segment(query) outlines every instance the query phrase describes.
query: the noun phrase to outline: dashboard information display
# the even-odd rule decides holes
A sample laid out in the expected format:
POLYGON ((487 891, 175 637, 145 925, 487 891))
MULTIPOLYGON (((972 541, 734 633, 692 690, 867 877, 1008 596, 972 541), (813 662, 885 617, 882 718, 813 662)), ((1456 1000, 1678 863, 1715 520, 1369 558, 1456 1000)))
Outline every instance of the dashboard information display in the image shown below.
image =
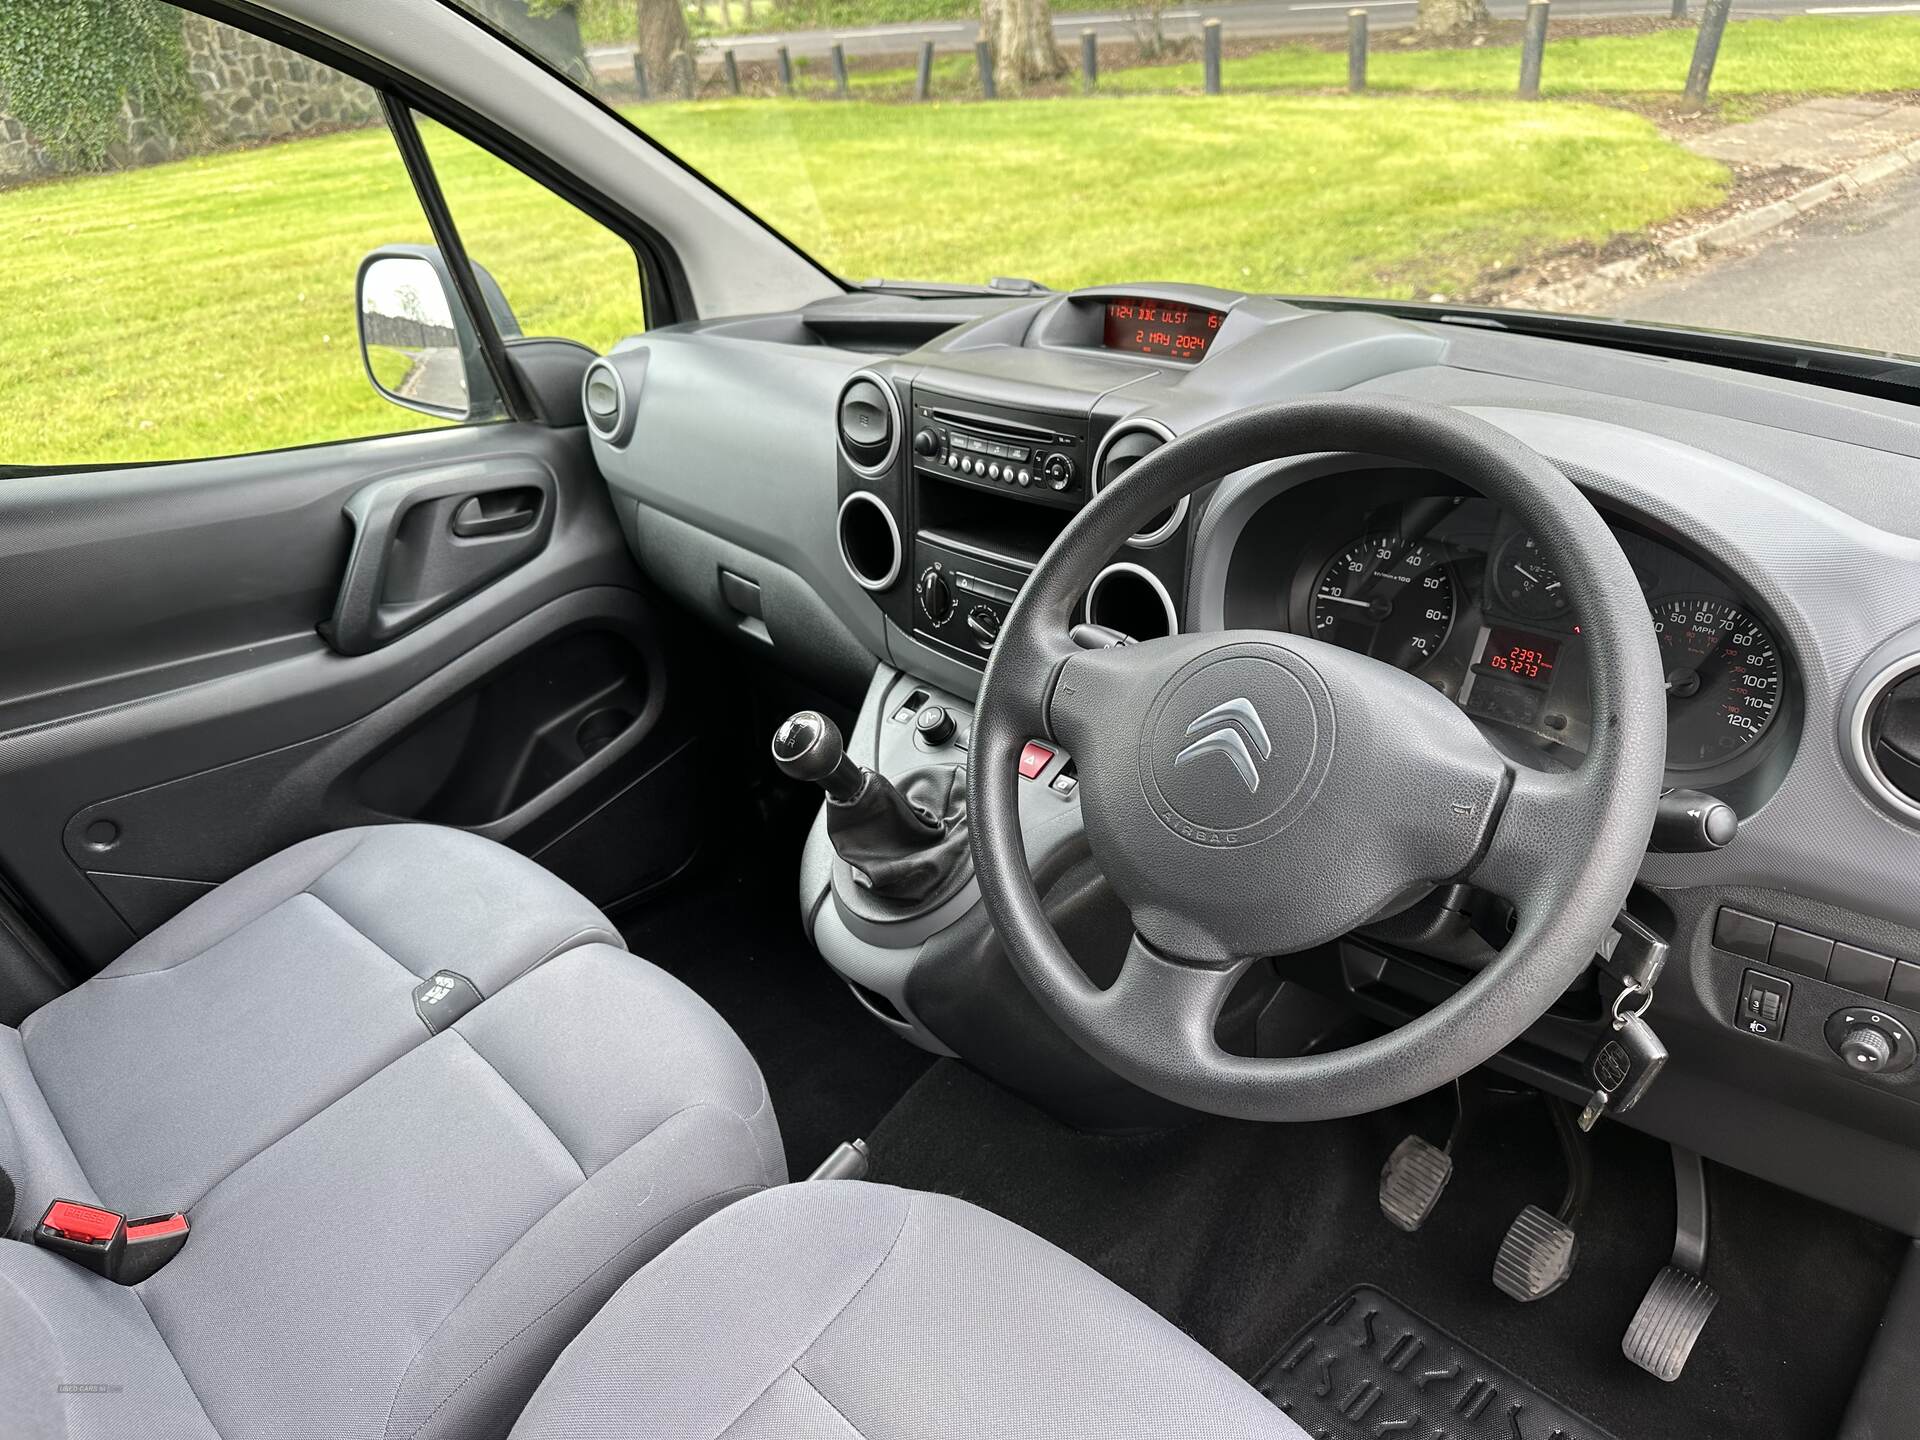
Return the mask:
POLYGON ((1225 316, 1222 311, 1147 300, 1119 299, 1105 303, 1104 346, 1110 349, 1193 362, 1204 358, 1225 316))
POLYGON ((1525 683, 1545 687, 1550 684, 1560 644, 1557 639, 1496 625, 1489 630, 1482 663, 1488 671, 1525 683))

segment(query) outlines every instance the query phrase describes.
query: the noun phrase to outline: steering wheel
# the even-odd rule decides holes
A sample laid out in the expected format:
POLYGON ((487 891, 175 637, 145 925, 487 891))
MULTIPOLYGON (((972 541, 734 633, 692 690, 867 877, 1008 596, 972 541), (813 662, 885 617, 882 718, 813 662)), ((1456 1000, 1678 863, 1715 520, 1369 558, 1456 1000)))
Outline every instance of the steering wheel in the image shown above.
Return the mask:
POLYGON ((1422 1095, 1487 1060, 1541 1017, 1589 963, 1626 897, 1644 854, 1663 777, 1665 702, 1657 646, 1639 584, 1612 534, 1580 492, 1544 458, 1488 423, 1452 409, 1386 397, 1321 396, 1252 408, 1201 427, 1141 460, 1081 511, 1037 564, 999 633, 979 696, 971 746, 972 846, 981 892, 1013 965, 1041 1004, 1078 1044, 1120 1076, 1186 1107, 1244 1119, 1303 1121, 1356 1115, 1422 1095), (1500 504, 1542 543, 1580 603, 1594 720, 1590 748, 1576 770, 1551 774, 1513 765, 1445 696, 1397 667, 1309 638, 1258 629, 1208 633, 1084 650, 1070 639, 1071 611, 1098 571, 1147 517, 1196 489, 1253 465, 1318 452, 1354 452, 1439 470, 1500 504), (1406 907, 1441 882, 1466 880, 1514 903, 1518 927, 1496 960, 1443 1003, 1385 1035, 1348 1048, 1277 1059, 1231 1055, 1218 1045, 1214 1026, 1230 989, 1254 960, 1300 952, 1406 907), (1019 751, 1035 737, 1060 744, 1076 761, 1086 833, 1095 861, 1132 914, 1135 932, 1119 975, 1106 989, 1089 982, 1046 917, 1027 863, 1017 816, 1019 751))

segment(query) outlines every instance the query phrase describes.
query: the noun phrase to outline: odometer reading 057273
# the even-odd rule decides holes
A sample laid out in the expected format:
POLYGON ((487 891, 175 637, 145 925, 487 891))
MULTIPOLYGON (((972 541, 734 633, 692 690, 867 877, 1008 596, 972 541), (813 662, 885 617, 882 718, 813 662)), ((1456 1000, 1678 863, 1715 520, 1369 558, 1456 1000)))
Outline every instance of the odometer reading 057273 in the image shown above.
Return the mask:
POLYGON ((1696 595, 1662 597, 1651 604, 1668 694, 1667 764, 1670 769, 1700 769, 1728 760, 1759 740, 1776 716, 1782 701, 1782 671, 1777 646, 1764 627, 1731 601, 1696 595))
POLYGON ((1313 636, 1415 672, 1433 658, 1447 637, 1455 616, 1454 586, 1438 546, 1379 533, 1360 539, 1329 561, 1317 579, 1310 615, 1313 636))

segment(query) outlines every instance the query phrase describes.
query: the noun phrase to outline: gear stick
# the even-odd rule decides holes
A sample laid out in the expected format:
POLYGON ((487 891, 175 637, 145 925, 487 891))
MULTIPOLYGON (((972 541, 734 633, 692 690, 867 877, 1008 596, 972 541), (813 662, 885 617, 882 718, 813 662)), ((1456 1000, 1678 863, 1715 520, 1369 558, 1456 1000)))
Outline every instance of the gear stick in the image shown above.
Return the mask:
POLYGON ((856 881, 876 897, 906 905, 928 902, 950 891, 968 866, 965 768, 958 766, 927 767, 909 773, 898 788, 885 776, 861 766, 846 755, 843 738, 833 721, 815 711, 801 711, 786 719, 773 735, 772 752, 776 765, 790 778, 820 785, 827 795, 827 830, 837 855, 852 869, 856 881))

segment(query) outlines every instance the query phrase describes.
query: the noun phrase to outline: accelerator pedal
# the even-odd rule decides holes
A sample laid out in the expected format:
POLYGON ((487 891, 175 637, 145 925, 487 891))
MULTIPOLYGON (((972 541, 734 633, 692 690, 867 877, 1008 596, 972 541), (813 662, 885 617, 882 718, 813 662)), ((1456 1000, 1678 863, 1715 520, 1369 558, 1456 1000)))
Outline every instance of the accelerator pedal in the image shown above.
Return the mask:
POLYGON ((1394 1148, 1381 1172, 1379 1186, 1379 1206, 1389 1222, 1406 1232, 1417 1232, 1431 1215, 1451 1177, 1453 1166, 1451 1155, 1417 1135, 1408 1135, 1394 1148))
POLYGON ((1622 1341, 1625 1357, 1662 1381, 1672 1382, 1680 1376, 1717 1302, 1717 1294, 1703 1278, 1708 1246, 1708 1203, 1704 1165, 1698 1153, 1674 1146, 1672 1156, 1676 1185, 1676 1238, 1671 1260, 1654 1278, 1622 1341))
POLYGON ((1691 1272, 1669 1265, 1659 1271, 1635 1314, 1621 1345, 1627 1359, 1664 1382, 1672 1382, 1679 1377, 1717 1302, 1717 1294, 1705 1281, 1691 1272))
POLYGON ((1577 1233, 1569 1224, 1531 1203, 1521 1211, 1504 1235, 1492 1273, 1495 1286, 1515 1301, 1534 1302, 1558 1289, 1573 1274, 1578 1248, 1577 1233))

